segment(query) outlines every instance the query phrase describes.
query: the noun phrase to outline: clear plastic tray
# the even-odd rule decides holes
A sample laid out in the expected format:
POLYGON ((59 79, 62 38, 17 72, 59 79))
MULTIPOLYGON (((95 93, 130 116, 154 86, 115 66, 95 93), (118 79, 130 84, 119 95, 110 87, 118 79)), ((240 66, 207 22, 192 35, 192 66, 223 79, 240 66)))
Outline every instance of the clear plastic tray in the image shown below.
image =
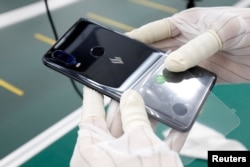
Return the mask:
MULTIPOLYGON (((225 136, 231 132, 235 129, 240 125, 240 118, 236 115, 234 110, 231 109, 222 102, 215 94, 211 92, 204 105, 196 121, 211 128, 225 135, 225 136)), ((162 133, 166 130, 170 128, 160 123, 159 124, 156 131, 159 137, 163 139, 163 135, 162 133)), ((186 165, 190 163, 195 159, 191 158, 182 156, 182 160, 185 166, 186 165)))

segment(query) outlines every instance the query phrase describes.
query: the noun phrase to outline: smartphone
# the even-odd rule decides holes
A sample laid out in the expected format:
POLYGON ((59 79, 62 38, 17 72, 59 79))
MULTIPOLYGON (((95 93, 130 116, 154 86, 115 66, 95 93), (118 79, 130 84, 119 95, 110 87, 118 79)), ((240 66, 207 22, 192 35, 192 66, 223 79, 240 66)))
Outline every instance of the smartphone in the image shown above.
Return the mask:
POLYGON ((175 73, 166 70, 164 66, 164 61, 167 56, 163 51, 147 45, 136 40, 131 39, 120 33, 85 18, 81 18, 47 51, 43 57, 43 63, 50 68, 59 72, 89 87, 118 101, 125 90, 133 89, 139 92, 145 101, 147 111, 149 116, 177 130, 185 132, 190 129, 200 111, 202 106, 214 84, 216 79, 215 74, 200 67, 195 67, 183 72, 175 73))

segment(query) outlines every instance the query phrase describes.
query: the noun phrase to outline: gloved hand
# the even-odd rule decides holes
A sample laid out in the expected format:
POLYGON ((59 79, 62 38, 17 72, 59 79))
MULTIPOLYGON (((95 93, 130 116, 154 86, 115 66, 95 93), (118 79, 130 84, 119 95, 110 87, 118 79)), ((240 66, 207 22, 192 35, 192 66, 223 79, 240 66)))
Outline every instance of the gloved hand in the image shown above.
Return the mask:
POLYGON ((196 65, 202 66, 216 73, 218 78, 217 82, 250 82, 250 22, 249 18, 250 8, 220 7, 214 7, 212 8, 193 8, 176 14, 171 17, 152 22, 132 31, 126 34, 130 37, 154 46, 165 51, 174 50, 166 59, 165 64, 168 70, 176 72, 183 71, 196 65))
POLYGON ((178 167, 183 166, 178 155, 175 151, 170 150, 167 144, 159 139, 154 133, 150 125, 145 109, 144 103, 140 95, 135 91, 129 90, 122 95, 120 103, 121 118, 124 134, 118 138, 112 136, 106 123, 103 102, 103 96, 100 94, 89 88, 85 87, 84 91, 83 110, 79 127, 78 138, 71 161, 71 166, 86 166, 101 167, 105 166, 110 167, 139 167, 137 166, 150 167, 165 166, 178 167))
MULTIPOLYGON (((165 65, 168 70, 176 72, 183 71, 196 65, 199 65, 216 73, 217 75, 217 82, 235 82, 239 83, 244 82, 250 82, 250 23, 249 16, 250 8, 219 7, 215 7, 213 8, 193 8, 176 14, 171 17, 149 23, 139 28, 125 34, 130 37, 151 45, 164 51, 172 50, 172 51, 165 60, 165 65)), ((172 130, 171 132, 178 135, 178 138, 187 136, 172 130)), ((166 139, 169 141, 175 138, 171 137, 166 139)), ((177 144, 176 140, 172 140, 177 144)))

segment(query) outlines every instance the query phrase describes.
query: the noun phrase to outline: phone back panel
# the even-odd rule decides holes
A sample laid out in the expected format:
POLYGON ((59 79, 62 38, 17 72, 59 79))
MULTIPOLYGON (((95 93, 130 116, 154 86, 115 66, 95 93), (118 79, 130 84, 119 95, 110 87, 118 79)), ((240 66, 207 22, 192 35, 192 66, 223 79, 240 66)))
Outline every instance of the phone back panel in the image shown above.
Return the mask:
MULTIPOLYGON (((97 83, 110 87, 117 88, 121 86, 127 78, 151 56, 155 55, 155 61, 161 56, 160 54, 153 54, 158 50, 154 50, 134 40, 131 43, 131 39, 129 39, 120 34, 119 35, 108 29, 103 28, 97 25, 87 21, 80 21, 74 25, 52 49, 45 55, 46 63, 48 62, 58 64, 60 62, 54 62, 53 55, 55 51, 60 50, 75 57, 77 64, 66 64, 62 62, 60 68, 67 73, 71 70, 78 74, 82 77, 83 76, 97 83)), ((152 66, 149 63, 148 66, 152 66)), ((70 60, 65 60, 66 61, 72 61, 70 60)))

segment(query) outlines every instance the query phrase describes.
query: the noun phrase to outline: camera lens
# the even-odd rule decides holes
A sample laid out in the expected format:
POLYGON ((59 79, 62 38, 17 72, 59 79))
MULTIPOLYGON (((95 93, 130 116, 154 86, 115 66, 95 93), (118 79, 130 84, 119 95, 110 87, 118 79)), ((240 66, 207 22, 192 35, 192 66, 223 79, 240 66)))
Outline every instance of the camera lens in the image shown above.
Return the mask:
POLYGON ((76 65, 77 64, 76 60, 74 56, 65 52, 61 50, 57 50, 52 53, 52 57, 56 60, 68 66, 76 65))

